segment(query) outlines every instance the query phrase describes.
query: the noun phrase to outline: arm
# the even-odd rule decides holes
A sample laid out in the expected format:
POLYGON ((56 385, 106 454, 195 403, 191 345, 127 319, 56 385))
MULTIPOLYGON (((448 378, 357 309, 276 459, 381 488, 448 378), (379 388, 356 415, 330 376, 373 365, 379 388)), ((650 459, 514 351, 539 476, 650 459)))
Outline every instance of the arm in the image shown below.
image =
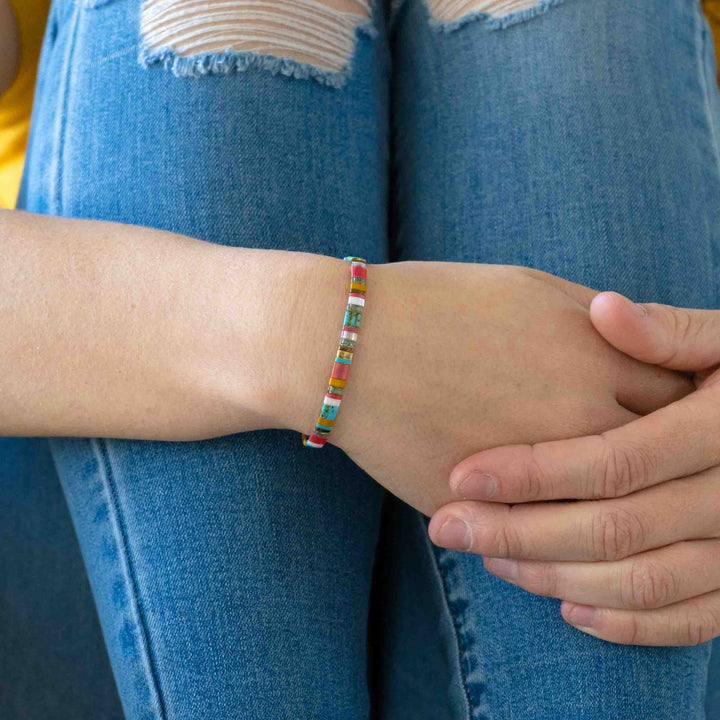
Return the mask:
MULTIPOLYGON (((330 372, 347 297, 347 264, 341 260, 303 253, 244 249, 214 245, 165 232, 103 222, 72 220, 5 211, 0 217, 0 434, 103 436, 168 440, 197 439, 262 428, 312 429, 330 372)), ((368 302, 350 382, 331 441, 382 485, 419 510, 430 512, 451 498, 444 479, 454 463, 475 449, 513 442, 556 439, 615 427, 637 416, 633 410, 648 412, 686 394, 693 385, 683 376, 634 361, 609 345, 591 326, 588 309, 594 291, 527 268, 460 263, 404 262, 369 266, 368 302)))
POLYGON ((0 98, 11 85, 17 72, 20 58, 20 37, 13 9, 9 0, 0 0, 0 98))
POLYGON ((311 254, 224 247, 165 232, 112 223, 47 217, 12 211, 0 212, 0 435, 82 435, 171 440, 199 439, 260 428, 293 425, 310 428, 342 311, 346 280, 343 261, 311 254), (304 343, 301 354, 292 346, 295 336, 304 343), (291 368, 298 383, 289 383, 285 368, 291 368), (313 388, 312 399, 299 396, 313 388), (313 323, 306 320, 312 307, 313 323))

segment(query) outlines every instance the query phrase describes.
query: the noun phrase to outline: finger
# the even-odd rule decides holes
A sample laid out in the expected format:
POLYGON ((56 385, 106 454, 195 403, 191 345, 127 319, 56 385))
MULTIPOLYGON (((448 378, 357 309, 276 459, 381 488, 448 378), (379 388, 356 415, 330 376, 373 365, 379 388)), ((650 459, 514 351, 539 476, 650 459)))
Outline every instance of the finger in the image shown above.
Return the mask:
POLYGON ((485 557, 484 564, 489 572, 536 595, 553 597, 580 604, 621 609, 645 610, 664 606, 713 591, 720 588, 720 539, 681 542, 614 562, 585 563, 581 562, 544 562, 485 557))
POLYGON ((706 642, 720 635, 720 589, 712 592, 657 609, 635 611, 593 607, 564 602, 561 606, 562 616, 567 622, 583 632, 608 641, 621 644, 652 646, 692 646, 706 642))
POLYGON ((690 371, 703 370, 718 364, 720 360, 720 311, 688 309, 653 303, 635 304, 627 298, 614 292, 602 292, 593 299, 590 306, 591 319, 596 328, 613 346, 639 360, 673 369, 690 371))
POLYGON ((498 503, 463 501, 443 505, 432 517, 429 529, 431 540, 442 547, 494 557, 555 561, 613 561, 683 540, 709 538, 720 534, 720 473, 715 469, 690 479, 674 480, 620 499, 563 503, 529 503, 512 506, 498 503))
MULTIPOLYGON (((617 388, 617 400, 625 408, 641 415, 646 414, 683 397, 696 388, 691 378, 666 369, 662 369, 624 355, 619 358, 620 366, 617 388)), ((584 308, 589 309, 593 300, 599 293, 593 289, 538 270, 525 269, 526 273, 554 287, 569 296, 584 308)))
POLYGON ((690 377, 684 374, 654 365, 649 365, 622 354, 618 360, 619 364, 616 391, 616 398, 619 404, 633 412, 642 415, 650 413, 685 397, 696 389, 696 385, 690 377))
POLYGON ((541 500, 619 497, 674 478, 689 476, 720 463, 720 387, 698 390, 681 400, 618 428, 611 429, 599 435, 527 445, 506 446, 482 451, 461 461, 451 472, 449 482, 453 493, 461 498, 517 503, 541 500))

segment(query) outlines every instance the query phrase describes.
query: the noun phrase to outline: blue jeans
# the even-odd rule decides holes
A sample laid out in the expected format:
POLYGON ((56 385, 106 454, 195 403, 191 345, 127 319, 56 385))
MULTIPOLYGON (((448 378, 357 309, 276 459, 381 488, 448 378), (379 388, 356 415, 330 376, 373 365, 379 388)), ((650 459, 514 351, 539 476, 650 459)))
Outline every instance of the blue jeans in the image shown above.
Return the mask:
MULTIPOLYGON (((571 0, 547 2, 499 20, 481 13, 446 25, 431 18, 423 0, 405 0, 386 12, 376 4, 370 24, 356 33, 351 72, 336 78, 248 60, 248 67, 225 63, 200 73, 165 62, 140 63, 139 0, 55 0, 45 41, 21 205, 30 211, 150 225, 224 244, 364 256, 372 263, 411 259, 529 265, 599 289, 614 289, 636 298, 696 307, 720 307, 720 107, 711 37, 696 0, 571 0)), ((202 442, 170 443, 108 439, 50 438, 49 447, 76 531, 124 715, 128 720, 312 718, 454 719, 557 718, 692 720, 718 715, 710 644, 689 648, 620 647, 580 633, 561 621, 558 600, 536 597, 486 574, 480 558, 432 547, 425 518, 388 495, 334 446, 311 453, 288 431, 257 431, 202 442)), ((73 637, 87 648, 88 673, 108 664, 98 644, 96 623, 73 637)), ((122 717, 106 683, 93 718, 122 717)), ((66 697, 52 717, 86 717, 66 697)), ((53 592, 74 593, 72 585, 59 581, 53 592)), ((92 699, 95 684, 77 691, 92 699)))

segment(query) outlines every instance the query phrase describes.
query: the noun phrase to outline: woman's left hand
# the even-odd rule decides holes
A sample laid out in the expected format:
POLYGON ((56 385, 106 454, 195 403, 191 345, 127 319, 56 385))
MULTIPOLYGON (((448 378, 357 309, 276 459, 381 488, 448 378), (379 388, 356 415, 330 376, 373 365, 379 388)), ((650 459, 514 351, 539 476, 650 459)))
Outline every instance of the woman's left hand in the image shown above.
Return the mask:
POLYGON ((591 318, 597 330, 615 347, 638 359, 676 370, 694 371, 697 390, 685 398, 619 428, 594 436, 521 446, 509 446, 482 451, 462 461, 451 471, 450 486, 460 500, 441 507, 430 520, 430 537, 437 545, 484 555, 486 570, 535 594, 561 598, 562 618, 582 631, 614 643, 643 645, 695 645, 720 635, 720 368, 720 311, 685 310, 654 304, 638 306, 616 293, 602 293, 591 304, 591 318), (579 499, 575 502, 546 502, 565 499, 579 499))

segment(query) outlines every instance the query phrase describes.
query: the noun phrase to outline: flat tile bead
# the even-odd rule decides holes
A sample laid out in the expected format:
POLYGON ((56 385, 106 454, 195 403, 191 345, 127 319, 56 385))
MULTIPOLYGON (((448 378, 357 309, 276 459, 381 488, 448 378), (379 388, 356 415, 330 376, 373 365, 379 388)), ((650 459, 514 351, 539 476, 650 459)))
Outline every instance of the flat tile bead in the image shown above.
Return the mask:
POLYGON ((346 380, 337 378, 331 377, 329 383, 330 386, 332 387, 344 389, 346 386, 346 380))
POLYGON ((334 420, 337 414, 340 405, 330 405, 324 404, 321 413, 321 417, 328 420, 334 420))
POLYGON ((332 375, 332 379, 338 379, 345 380, 349 377, 350 365, 340 362, 335 362, 333 368, 332 375))
POLYGON ((337 357, 343 359, 351 361, 353 360, 354 354, 353 352, 349 352, 343 349, 341 345, 337 352, 337 357))
POLYGON ((323 447, 327 443, 327 439, 314 434, 303 438, 303 444, 308 447, 315 448, 319 448, 323 447))
POLYGON ((347 311, 343 322, 345 327, 358 328, 360 324, 361 318, 361 313, 347 311))

